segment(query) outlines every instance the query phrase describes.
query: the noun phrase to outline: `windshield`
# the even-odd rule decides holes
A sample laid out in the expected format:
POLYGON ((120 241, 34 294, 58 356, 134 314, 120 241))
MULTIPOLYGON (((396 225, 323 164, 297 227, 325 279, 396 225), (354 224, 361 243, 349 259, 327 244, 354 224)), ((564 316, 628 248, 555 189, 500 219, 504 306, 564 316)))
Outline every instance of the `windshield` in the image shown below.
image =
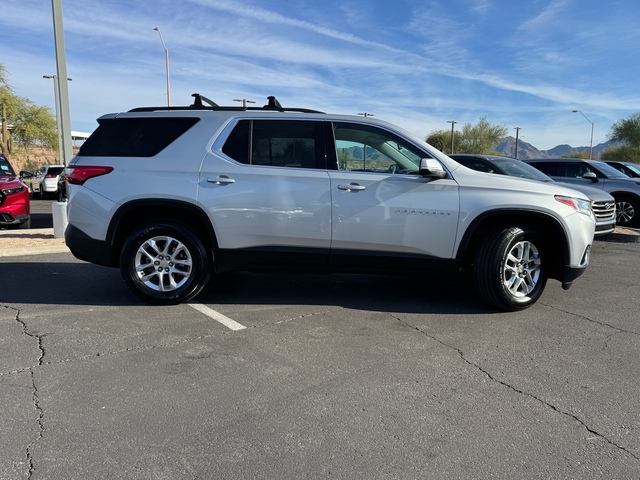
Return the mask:
POLYGON ((625 162, 624 165, 628 167, 629 169, 638 174, 640 174, 640 165, 629 162, 625 162))
POLYGON ((505 159, 497 158, 493 158, 493 162, 504 171, 507 175, 546 182, 552 181, 552 179, 534 167, 517 159, 503 158, 505 159))
POLYGON ((12 168, 8 161, 4 156, 0 156, 0 176, 5 176, 12 177, 16 176, 15 173, 12 168))
POLYGON ((609 178, 614 178, 629 179, 630 177, 621 172, 617 170, 613 167, 604 162, 600 161, 591 161, 590 163, 593 165, 609 178))

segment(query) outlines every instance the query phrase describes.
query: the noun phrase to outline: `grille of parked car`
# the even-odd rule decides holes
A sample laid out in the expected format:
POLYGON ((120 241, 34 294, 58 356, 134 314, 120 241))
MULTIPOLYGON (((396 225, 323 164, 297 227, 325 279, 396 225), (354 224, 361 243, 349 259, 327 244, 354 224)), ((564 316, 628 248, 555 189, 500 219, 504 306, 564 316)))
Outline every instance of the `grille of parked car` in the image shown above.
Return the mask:
POLYGON ((596 217, 599 221, 611 219, 615 217, 615 202, 594 201, 592 204, 592 208, 596 217))

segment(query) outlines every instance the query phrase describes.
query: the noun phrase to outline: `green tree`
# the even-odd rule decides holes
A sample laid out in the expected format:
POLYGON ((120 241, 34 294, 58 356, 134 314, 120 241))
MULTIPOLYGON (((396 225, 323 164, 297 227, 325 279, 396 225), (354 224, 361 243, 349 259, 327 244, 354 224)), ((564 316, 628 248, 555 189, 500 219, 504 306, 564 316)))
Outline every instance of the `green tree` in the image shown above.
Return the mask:
MULTIPOLYGON (((425 139, 425 141, 434 147, 443 152, 448 153, 455 153, 451 151, 451 130, 433 130, 425 139)), ((454 134, 454 150, 459 151, 457 147, 459 142, 460 137, 460 133, 456 131, 454 134)))
POLYGON ((590 157, 589 153, 585 152, 578 152, 574 153, 568 154, 562 156, 562 158, 573 158, 586 159, 590 159, 590 157))
POLYGON ((476 125, 468 123, 464 125, 460 131, 454 131, 454 152, 451 152, 451 131, 443 130, 437 130, 433 131, 427 136, 425 140, 434 147, 446 153, 495 154, 495 148, 502 138, 506 137, 507 131, 507 127, 490 124, 486 119, 486 117, 482 117, 476 125))
POLYGON ((461 138, 459 142, 459 151, 466 153, 483 154, 490 154, 495 151, 495 148, 502 138, 506 137, 507 131, 507 127, 490 124, 486 119, 486 117, 482 117, 476 125, 466 124, 462 127, 461 138))
POLYGON ((604 150, 600 156, 600 160, 613 160, 640 163, 640 148, 635 147, 630 145, 622 145, 618 146, 611 146, 604 150))
POLYGON ((55 149, 58 145, 55 117, 47 107, 39 107, 29 100, 16 95, 7 80, 6 68, 0 63, 0 109, 2 124, 0 139, 0 150, 4 153, 10 153, 14 143, 23 147, 27 147, 35 143, 40 143, 55 149), (9 131, 8 125, 12 125, 12 132, 9 131))
POLYGON ((611 130, 608 136, 610 140, 618 141, 636 148, 640 148, 640 113, 637 113, 628 118, 619 120, 612 125, 611 130))

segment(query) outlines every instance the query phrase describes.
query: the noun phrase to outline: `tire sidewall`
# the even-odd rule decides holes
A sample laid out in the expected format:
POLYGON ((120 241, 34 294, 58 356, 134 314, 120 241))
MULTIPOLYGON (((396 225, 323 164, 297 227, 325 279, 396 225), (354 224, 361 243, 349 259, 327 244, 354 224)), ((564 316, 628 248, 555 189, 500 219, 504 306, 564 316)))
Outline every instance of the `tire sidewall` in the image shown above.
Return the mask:
POLYGON ((500 258, 498 274, 498 285, 504 298, 504 301, 516 309, 521 309, 526 308, 536 302, 541 295, 546 285, 546 277, 545 256, 541 239, 539 235, 526 229, 519 228, 508 230, 505 235, 500 252, 500 258), (541 261, 540 268, 540 275, 533 290, 525 296, 515 296, 503 282, 504 272, 508 256, 511 251, 516 244, 521 241, 525 241, 529 242, 535 246, 539 253, 541 261))
POLYGON ((538 300, 545 288, 547 279, 545 260, 545 245, 541 237, 527 227, 510 226, 497 228, 485 235, 477 249, 473 272, 475 287, 481 299, 487 303, 504 311, 516 311, 528 308, 538 300), (540 275, 534 289, 525 296, 514 296, 504 282, 504 271, 508 256, 515 244, 521 241, 527 241, 533 244, 539 253, 541 262, 540 267, 540 275))
POLYGON ((136 230, 128 237, 123 246, 120 258, 120 270, 126 285, 138 296, 149 303, 158 304, 176 304, 189 300, 199 293, 209 280, 208 258, 206 250, 199 238, 191 230, 188 226, 172 222, 153 222, 142 226, 136 230), (184 244, 192 258, 192 271, 185 284, 175 290, 167 292, 162 292, 151 289, 139 281, 135 266, 135 258, 140 247, 149 239, 158 236, 170 236, 184 244))

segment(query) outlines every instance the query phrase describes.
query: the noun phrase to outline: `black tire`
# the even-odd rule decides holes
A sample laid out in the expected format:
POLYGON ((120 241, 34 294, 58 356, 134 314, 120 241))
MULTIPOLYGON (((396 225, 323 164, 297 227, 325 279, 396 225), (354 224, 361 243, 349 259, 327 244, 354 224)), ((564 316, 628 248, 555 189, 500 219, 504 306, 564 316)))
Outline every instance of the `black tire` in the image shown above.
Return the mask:
POLYGON ((637 227, 640 223, 640 202, 635 198, 627 196, 620 196, 615 198, 616 206, 616 224, 625 227, 637 227))
POLYGON ((198 236, 186 225, 169 221, 156 221, 144 225, 133 232, 126 240, 121 253, 120 268, 123 279, 132 292, 142 299, 153 304, 175 304, 187 301, 196 296, 208 282, 210 274, 207 250, 198 236))
POLYGON ((506 311, 515 311, 527 308, 534 304, 540 297, 546 285, 547 277, 541 238, 533 232, 517 227, 508 227, 494 231, 484 238, 476 253, 473 272, 477 292, 483 300, 493 306, 506 311))

